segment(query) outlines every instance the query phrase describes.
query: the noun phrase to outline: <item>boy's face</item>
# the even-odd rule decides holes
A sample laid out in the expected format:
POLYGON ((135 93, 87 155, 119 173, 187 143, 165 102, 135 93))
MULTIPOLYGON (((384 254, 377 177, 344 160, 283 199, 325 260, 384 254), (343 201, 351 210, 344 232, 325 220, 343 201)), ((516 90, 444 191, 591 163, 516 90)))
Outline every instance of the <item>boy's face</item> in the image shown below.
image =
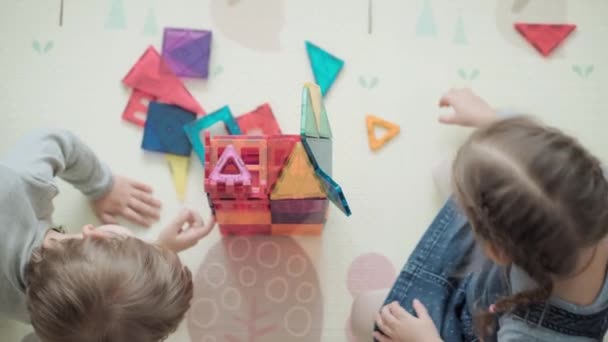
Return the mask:
POLYGON ((131 231, 124 227, 117 225, 103 225, 96 227, 90 224, 82 227, 81 233, 67 234, 63 234, 52 231, 49 232, 45 238, 43 244, 47 246, 51 241, 56 240, 74 239, 95 238, 100 238, 125 237, 136 237, 131 231))

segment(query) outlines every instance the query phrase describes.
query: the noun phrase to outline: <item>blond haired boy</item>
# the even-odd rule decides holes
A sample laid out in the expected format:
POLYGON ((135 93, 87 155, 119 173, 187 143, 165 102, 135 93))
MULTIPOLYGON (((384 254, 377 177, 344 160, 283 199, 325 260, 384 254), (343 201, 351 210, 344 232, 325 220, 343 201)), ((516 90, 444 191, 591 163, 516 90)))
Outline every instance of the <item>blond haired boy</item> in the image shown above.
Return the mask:
POLYGON ((175 330, 187 311, 192 297, 192 281, 190 271, 182 265, 176 253, 192 246, 209 233, 214 225, 213 219, 206 225, 199 215, 189 210, 182 211, 161 234, 156 243, 150 244, 138 239, 127 229, 118 225, 116 218, 122 216, 141 225, 148 226, 159 219, 160 203, 153 195, 150 186, 112 174, 108 167, 100 161, 88 147, 69 131, 46 131, 30 135, 21 141, 0 160, 0 313, 8 318, 31 323, 42 342, 117 342, 162 341, 175 330), (91 199, 96 214, 106 224, 101 226, 85 225, 79 234, 66 234, 61 230, 52 228, 53 198, 59 193, 54 178, 59 177, 70 183, 91 199))

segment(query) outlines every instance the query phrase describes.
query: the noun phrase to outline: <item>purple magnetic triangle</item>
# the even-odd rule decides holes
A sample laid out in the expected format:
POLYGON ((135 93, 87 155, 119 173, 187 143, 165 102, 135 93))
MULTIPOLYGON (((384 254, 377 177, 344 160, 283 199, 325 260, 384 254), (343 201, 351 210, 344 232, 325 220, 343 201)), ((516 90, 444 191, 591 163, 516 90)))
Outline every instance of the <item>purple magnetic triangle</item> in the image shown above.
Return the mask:
POLYGON ((215 167, 212 171, 209 177, 211 181, 224 183, 227 182, 238 182, 242 183, 246 185, 251 184, 251 174, 247 168, 244 162, 238 154, 233 146, 229 145, 224 150, 215 167), (240 174, 226 174, 222 173, 222 170, 231 159, 234 162, 238 169, 240 174))

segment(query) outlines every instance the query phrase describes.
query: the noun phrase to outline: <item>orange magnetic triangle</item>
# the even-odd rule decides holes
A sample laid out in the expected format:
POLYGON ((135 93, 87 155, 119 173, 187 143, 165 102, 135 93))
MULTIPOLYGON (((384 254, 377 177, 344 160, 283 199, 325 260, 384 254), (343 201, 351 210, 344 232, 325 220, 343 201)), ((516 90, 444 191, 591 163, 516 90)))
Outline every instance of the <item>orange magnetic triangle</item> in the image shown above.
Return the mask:
POLYGON ((381 148, 385 144, 396 136, 400 131, 400 127, 395 124, 375 116, 371 115, 366 115, 366 122, 368 137, 368 141, 371 149, 375 151, 381 148), (378 126, 385 128, 387 131, 380 139, 376 138, 375 129, 378 126))
POLYGON ((556 47, 560 45, 563 40, 570 35, 571 32, 575 30, 576 25, 570 24, 544 24, 522 23, 515 23, 514 26, 517 31, 535 48, 544 56, 547 57, 556 47))
POLYGON ((271 196, 271 200, 280 199, 322 198, 326 198, 326 194, 322 185, 315 173, 315 171, 301 142, 298 142, 295 146, 285 165, 282 170, 280 175, 272 191, 271 196))

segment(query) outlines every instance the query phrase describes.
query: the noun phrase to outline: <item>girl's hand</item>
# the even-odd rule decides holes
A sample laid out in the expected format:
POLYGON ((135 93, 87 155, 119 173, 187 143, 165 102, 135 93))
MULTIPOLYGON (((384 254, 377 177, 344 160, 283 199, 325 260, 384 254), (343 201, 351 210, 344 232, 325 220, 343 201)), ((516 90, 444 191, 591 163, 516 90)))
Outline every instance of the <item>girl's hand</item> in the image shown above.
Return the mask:
POLYGON ((114 176, 112 186, 109 192, 92 203, 93 208, 96 214, 101 221, 106 224, 118 224, 116 216, 122 216, 133 222, 142 226, 148 227, 159 219, 159 214, 161 206, 161 202, 152 195, 152 187, 121 176, 114 176))
POLYGON ((440 342, 442 341, 436 328, 425 307, 417 300, 413 300, 413 306, 418 317, 415 317, 402 308, 396 301, 383 307, 381 312, 376 315, 376 323, 384 335, 378 332, 374 332, 374 338, 380 342, 440 342))
POLYGON ((469 88, 463 89, 452 89, 442 96, 439 103, 440 107, 452 107, 454 112, 450 114, 439 116, 440 123, 474 127, 479 127, 491 123, 497 119, 497 114, 486 102, 475 94, 469 88))
POLYGON ((209 234, 215 225, 215 221, 213 217, 206 225, 205 223, 200 215, 189 209, 184 209, 160 234, 157 243, 177 253, 194 246, 203 238, 209 234))

